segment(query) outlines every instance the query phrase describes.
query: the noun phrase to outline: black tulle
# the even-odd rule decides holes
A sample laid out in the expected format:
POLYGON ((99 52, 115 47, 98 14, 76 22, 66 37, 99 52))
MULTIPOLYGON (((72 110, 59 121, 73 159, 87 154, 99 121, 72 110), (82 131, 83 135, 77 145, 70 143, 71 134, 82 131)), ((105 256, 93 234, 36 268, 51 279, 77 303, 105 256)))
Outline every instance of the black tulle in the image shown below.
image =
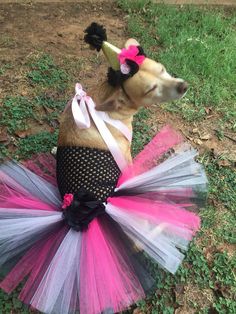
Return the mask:
POLYGON ((142 287, 146 294, 150 293, 154 287, 155 282, 153 278, 153 274, 148 270, 146 266, 147 260, 143 251, 139 249, 131 239, 127 235, 118 223, 111 218, 106 212, 103 216, 99 217, 99 221, 104 231, 116 246, 119 247, 122 256, 127 256, 127 264, 131 266, 134 272, 138 278, 140 282, 142 287))

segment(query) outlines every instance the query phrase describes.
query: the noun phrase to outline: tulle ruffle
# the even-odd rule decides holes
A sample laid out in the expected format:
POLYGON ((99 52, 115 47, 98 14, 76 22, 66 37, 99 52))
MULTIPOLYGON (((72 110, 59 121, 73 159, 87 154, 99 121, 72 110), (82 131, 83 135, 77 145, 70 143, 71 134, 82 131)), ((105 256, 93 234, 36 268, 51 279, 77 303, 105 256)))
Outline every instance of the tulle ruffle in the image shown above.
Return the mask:
POLYGON ((86 231, 77 232, 69 228, 62 216, 60 196, 55 181, 55 162, 52 156, 43 154, 22 165, 10 161, 0 167, 0 273, 2 277, 0 287, 10 294, 21 282, 26 280, 19 297, 23 302, 45 313, 56 314, 72 314, 79 310, 81 314, 115 313, 123 310, 142 298, 152 288, 154 281, 145 265, 145 261, 142 256, 144 252, 166 270, 175 273, 184 257, 184 251, 200 226, 200 220, 196 212, 205 199, 207 186, 207 180, 203 169, 194 159, 197 152, 183 142, 182 138, 167 126, 153 139, 135 159, 133 163, 122 173, 113 196, 109 198, 105 206, 106 213, 93 220, 86 231))

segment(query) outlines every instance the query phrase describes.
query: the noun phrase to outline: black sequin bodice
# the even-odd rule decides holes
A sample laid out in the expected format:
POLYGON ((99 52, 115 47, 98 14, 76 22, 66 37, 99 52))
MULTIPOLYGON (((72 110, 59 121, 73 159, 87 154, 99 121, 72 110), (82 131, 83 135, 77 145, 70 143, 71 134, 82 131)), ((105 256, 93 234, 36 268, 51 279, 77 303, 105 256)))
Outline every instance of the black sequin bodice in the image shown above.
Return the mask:
POLYGON ((104 202, 113 192, 120 174, 120 171, 113 157, 109 151, 92 148, 69 146, 58 147, 57 152, 57 181, 59 190, 62 197, 67 193, 75 193, 82 187, 91 192, 100 200, 104 202))

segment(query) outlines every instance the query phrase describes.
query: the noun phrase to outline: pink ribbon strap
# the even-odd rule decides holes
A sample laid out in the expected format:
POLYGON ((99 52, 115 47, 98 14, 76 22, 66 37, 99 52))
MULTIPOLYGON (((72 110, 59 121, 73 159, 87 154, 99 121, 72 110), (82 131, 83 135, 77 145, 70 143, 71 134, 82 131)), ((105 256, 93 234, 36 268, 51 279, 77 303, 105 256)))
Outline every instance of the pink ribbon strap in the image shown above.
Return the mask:
POLYGON ((71 107, 73 116, 76 124, 79 128, 84 129, 91 127, 90 115, 94 122, 104 141, 109 149, 115 160, 120 169, 123 170, 127 166, 127 162, 124 157, 116 141, 106 125, 106 123, 110 124, 117 129, 131 142, 132 138, 132 134, 128 127, 120 121, 110 118, 106 112, 96 111, 94 102, 91 97, 87 96, 86 92, 84 92, 81 85, 77 83, 75 86, 75 95, 72 101, 71 107))

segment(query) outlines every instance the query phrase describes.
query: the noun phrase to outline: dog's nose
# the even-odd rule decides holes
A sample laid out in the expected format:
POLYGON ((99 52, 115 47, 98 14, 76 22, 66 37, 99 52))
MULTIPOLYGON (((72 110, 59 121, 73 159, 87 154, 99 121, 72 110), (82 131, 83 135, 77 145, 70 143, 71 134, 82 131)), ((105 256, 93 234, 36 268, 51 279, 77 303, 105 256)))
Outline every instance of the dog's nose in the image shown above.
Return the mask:
POLYGON ((187 82, 180 82, 179 84, 178 82, 177 89, 178 93, 183 94, 187 91, 188 87, 188 86, 187 82))

